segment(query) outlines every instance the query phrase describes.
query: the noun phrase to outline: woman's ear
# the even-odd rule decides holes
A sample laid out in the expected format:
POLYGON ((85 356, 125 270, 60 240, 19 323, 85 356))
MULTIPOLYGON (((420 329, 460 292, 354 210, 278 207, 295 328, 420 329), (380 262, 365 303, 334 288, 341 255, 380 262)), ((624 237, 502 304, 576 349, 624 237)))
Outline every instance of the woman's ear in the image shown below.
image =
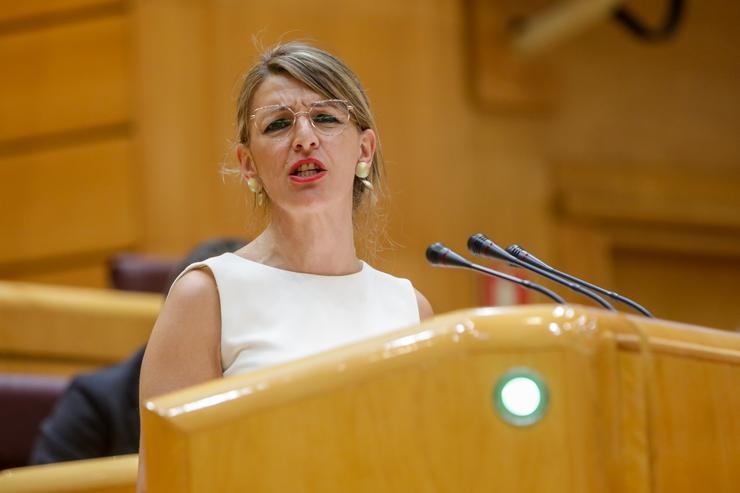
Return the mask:
POLYGON ((364 161, 362 162, 372 163, 377 143, 377 138, 375 132, 371 129, 366 129, 361 132, 360 137, 360 154, 357 161, 364 161))
POLYGON ((241 143, 236 146, 236 153, 239 164, 241 176, 244 180, 257 176, 257 172, 249 148, 241 143))

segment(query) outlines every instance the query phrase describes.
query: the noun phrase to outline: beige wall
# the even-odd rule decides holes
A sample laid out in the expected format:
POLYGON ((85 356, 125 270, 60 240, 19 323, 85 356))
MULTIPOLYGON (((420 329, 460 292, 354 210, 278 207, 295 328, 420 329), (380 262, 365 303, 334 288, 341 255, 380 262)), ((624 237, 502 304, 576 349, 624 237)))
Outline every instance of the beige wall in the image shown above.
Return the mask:
MULTIPOLYGON (((482 230, 503 244, 520 242, 554 263, 642 299, 662 316, 730 328, 740 326, 740 312, 710 289, 697 289, 675 309, 677 282, 664 272, 684 272, 691 286, 705 261, 716 267, 725 257, 736 270, 740 256, 737 132, 740 98, 733 86, 739 67, 732 54, 740 39, 732 24, 740 17, 736 4, 730 0, 713 0, 690 5, 686 27, 674 43, 645 47, 608 21, 533 60, 501 64, 509 54, 504 44, 492 42, 478 31, 506 23, 505 8, 478 10, 488 2, 437 0, 355 2, 279 0, 264 2, 151 0, 126 2, 70 0, 50 13, 51 2, 31 2, 29 9, 0 16, 0 63, 17 68, 0 86, 0 190, 2 194, 0 277, 103 286, 107 254, 125 248, 176 255, 208 236, 244 234, 249 217, 243 187, 218 175, 220 164, 230 153, 234 99, 240 76, 255 57, 254 34, 266 45, 280 39, 307 39, 339 54, 359 73, 375 105, 386 153, 392 196, 388 231, 399 246, 381 253, 375 264, 413 280, 440 311, 478 304, 478 279, 472 274, 428 267, 422 255, 429 242, 441 240, 462 252, 468 234, 482 230), (493 102, 490 88, 500 73, 512 89, 493 102), (664 261, 677 244, 687 245, 688 252, 664 261), (642 251, 662 259, 659 266, 645 260, 642 251), (695 299, 696 310, 685 309, 695 299)), ((663 2, 651 1, 639 7, 652 19, 663 2)), ((723 287, 731 287, 732 274, 719 277, 723 287)))

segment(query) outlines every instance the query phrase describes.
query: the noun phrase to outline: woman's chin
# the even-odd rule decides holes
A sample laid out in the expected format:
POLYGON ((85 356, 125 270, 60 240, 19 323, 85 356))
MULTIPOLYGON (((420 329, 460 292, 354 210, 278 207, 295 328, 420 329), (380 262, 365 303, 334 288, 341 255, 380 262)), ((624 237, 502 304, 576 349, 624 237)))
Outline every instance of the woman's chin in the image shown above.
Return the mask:
POLYGON ((280 208, 290 214, 295 214, 299 215, 308 214, 338 213, 344 210, 351 210, 352 206, 351 198, 342 200, 335 196, 328 193, 324 190, 318 190, 303 190, 299 193, 291 194, 290 200, 283 202, 280 208))

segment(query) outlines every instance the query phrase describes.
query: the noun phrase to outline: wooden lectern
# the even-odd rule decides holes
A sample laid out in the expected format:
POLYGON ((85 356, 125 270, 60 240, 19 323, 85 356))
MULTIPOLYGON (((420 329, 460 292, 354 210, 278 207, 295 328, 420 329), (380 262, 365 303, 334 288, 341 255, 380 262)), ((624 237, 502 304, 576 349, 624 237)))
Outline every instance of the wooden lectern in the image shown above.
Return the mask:
MULTIPOLYGON (((613 492, 735 492, 740 479, 740 335, 576 306, 543 306, 466 310, 443 315, 414 327, 281 366, 214 381, 153 399, 143 413, 149 493, 244 492, 613 492)), ((15 488, 0 474, 1 491, 33 491, 17 486, 33 482, 33 468, 12 471, 15 488)))
POLYGON ((151 400, 143 416, 150 493, 167 492, 441 492, 621 492, 734 491, 740 483, 740 335, 580 307, 548 306, 468 310, 447 314, 412 328, 274 368, 212 382, 151 400))

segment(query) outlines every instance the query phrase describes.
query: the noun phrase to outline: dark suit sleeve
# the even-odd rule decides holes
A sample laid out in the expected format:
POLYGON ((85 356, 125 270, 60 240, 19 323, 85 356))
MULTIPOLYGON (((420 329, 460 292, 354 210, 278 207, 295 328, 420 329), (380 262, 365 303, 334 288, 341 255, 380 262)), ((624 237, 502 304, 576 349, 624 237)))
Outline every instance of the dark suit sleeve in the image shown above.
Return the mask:
POLYGON ((51 415, 42 423, 39 435, 35 443, 31 456, 31 464, 42 464, 104 456, 108 447, 105 436, 98 431, 107 429, 107 423, 97 408, 83 381, 78 377, 72 381, 68 389, 60 399, 51 415))
POLYGON ((143 348, 126 360, 114 366, 92 373, 76 377, 61 398, 51 415, 43 422, 31 456, 31 464, 40 464, 134 453, 138 452, 139 439, 138 388, 140 368, 144 352, 143 348))

